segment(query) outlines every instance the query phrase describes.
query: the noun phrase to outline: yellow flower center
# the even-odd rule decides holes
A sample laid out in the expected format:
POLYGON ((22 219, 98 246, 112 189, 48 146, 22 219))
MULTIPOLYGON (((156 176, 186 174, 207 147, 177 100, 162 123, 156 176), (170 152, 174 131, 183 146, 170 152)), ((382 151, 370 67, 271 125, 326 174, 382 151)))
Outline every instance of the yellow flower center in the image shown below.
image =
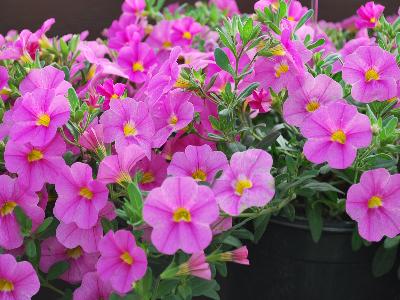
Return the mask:
POLYGON ((47 114, 42 113, 42 114, 39 115, 37 120, 36 125, 41 126, 49 127, 47 126, 49 126, 51 119, 50 121, 50 116, 47 114))
POLYGON ((192 34, 190 32, 186 31, 184 32, 182 37, 187 40, 191 40, 192 38, 192 34))
POLYGON ((174 114, 170 117, 169 122, 169 124, 172 125, 176 125, 178 121, 178 117, 174 114))
POLYGON ((191 223, 191 215, 189 211, 185 208, 179 208, 174 212, 173 217, 173 221, 176 222, 181 222, 181 221, 189 223, 190 221, 191 223))
POLYGON ((84 187, 80 189, 79 194, 81 196, 89 200, 91 200, 93 197, 93 192, 89 189, 86 187, 84 187))
POLYGON ((120 257, 121 260, 125 263, 129 265, 132 265, 134 263, 134 259, 133 258, 130 254, 130 253, 126 251, 126 252, 123 253, 120 257))
POLYGON ((12 213, 13 213, 14 208, 17 206, 17 203, 12 201, 8 201, 10 202, 6 202, 1 208, 0 211, 0 215, 3 217, 12 213))
POLYGON ((90 81, 95 75, 97 67, 96 65, 92 65, 89 70, 87 76, 87 80, 90 81))
POLYGON ((144 67, 142 63, 140 62, 136 62, 132 65, 134 66, 132 67, 134 72, 142 72, 144 71, 144 67))
POLYGON ((378 196, 374 196, 370 198, 368 202, 368 208, 372 209, 373 208, 377 208, 382 206, 383 205, 382 200, 382 198, 378 196))
POLYGON ((270 49, 272 50, 270 50, 273 56, 284 56, 286 55, 286 51, 285 50, 281 44, 278 45, 274 47, 270 49))
POLYGON ((142 184, 146 184, 154 182, 155 178, 152 172, 145 172, 142 177, 141 182, 142 184))
POLYGON ((162 46, 164 47, 162 48, 171 48, 172 46, 172 42, 170 41, 165 41, 162 46))
POLYGON ((320 106, 320 104, 318 102, 314 101, 310 101, 308 104, 307 102, 306 109, 308 112, 313 112, 317 110, 320 106))
POLYGON ((238 180, 235 185, 235 193, 240 196, 242 196, 245 190, 250 189, 253 187, 253 182, 248 179, 244 179, 242 180, 238 180))
POLYGON ((43 158, 43 154, 40 150, 34 149, 29 153, 28 154, 27 156, 28 162, 33 162, 41 160, 43 158))
POLYGON ((124 135, 127 137, 130 136, 135 136, 137 134, 137 130, 136 129, 132 124, 128 122, 128 123, 125 124, 123 128, 124 135))
POLYGON ((127 183, 131 182, 131 177, 129 173, 127 172, 122 172, 117 176, 116 181, 117 183, 122 184, 123 182, 127 182, 127 183))
POLYGON ((83 253, 82 248, 80 246, 70 249, 67 250, 67 253, 66 253, 69 258, 77 259, 81 257, 83 253))
POLYGON ((206 181, 207 179, 207 175, 204 171, 200 169, 196 169, 194 173, 193 171, 192 178, 195 179, 197 181, 206 181))
POLYGON ((346 142, 346 135, 342 130, 338 130, 336 131, 332 134, 331 139, 333 142, 337 142, 341 144, 345 144, 346 142))
POLYGON ((185 79, 180 76, 179 76, 175 84, 174 85, 175 88, 183 88, 181 89, 189 88, 190 86, 190 81, 189 81, 185 79))
POLYGON ((372 68, 368 70, 365 74, 365 79, 368 83, 369 82, 373 80, 379 80, 380 77, 378 73, 375 69, 372 68))
POLYGON ((284 63, 280 63, 275 69, 276 70, 275 75, 276 78, 280 78, 282 74, 284 74, 288 72, 289 70, 289 68, 288 64, 284 63))
POLYGON ((0 292, 10 292, 14 290, 14 286, 12 282, 6 279, 0 279, 0 292))
POLYGON ((113 94, 111 97, 111 99, 117 99, 120 97, 116 94, 113 94))
POLYGON ((376 23, 376 21, 377 21, 375 17, 371 17, 373 18, 370 18, 370 23, 376 23))
POLYGON ((289 16, 287 19, 291 21, 294 21, 295 20, 293 16, 289 16))

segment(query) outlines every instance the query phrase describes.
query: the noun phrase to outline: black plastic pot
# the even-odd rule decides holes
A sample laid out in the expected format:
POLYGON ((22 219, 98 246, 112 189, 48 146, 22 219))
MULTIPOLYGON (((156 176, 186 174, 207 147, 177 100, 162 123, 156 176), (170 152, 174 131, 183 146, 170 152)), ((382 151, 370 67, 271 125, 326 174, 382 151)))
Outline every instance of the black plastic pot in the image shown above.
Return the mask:
POLYGON ((340 299, 349 300, 384 300, 400 299, 400 282, 397 277, 396 270, 380 278, 374 278, 371 272, 371 264, 376 248, 372 247, 364 247, 359 251, 355 252, 351 250, 352 223, 336 223, 325 226, 320 242, 315 244, 312 240, 306 220, 296 220, 293 224, 283 219, 272 219, 264 236, 258 245, 248 245, 251 266, 230 265, 228 272, 228 282, 224 287, 222 299, 227 300, 241 300, 245 299, 258 300, 304 300, 336 300, 340 299))

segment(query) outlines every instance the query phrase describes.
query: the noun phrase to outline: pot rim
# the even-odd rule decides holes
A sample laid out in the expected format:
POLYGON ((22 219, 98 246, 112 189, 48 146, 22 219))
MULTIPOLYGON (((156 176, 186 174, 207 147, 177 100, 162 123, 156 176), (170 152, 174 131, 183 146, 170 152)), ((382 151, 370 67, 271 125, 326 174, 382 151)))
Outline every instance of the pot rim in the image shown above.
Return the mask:
MULTIPOLYGON (((323 220, 323 232, 329 232, 344 233, 353 232, 355 227, 355 223, 350 221, 329 221, 323 220)), ((295 228, 309 231, 310 229, 308 221, 305 217, 296 217, 294 221, 292 222, 286 218, 280 216, 276 216, 271 218, 270 222, 274 224, 295 228)))

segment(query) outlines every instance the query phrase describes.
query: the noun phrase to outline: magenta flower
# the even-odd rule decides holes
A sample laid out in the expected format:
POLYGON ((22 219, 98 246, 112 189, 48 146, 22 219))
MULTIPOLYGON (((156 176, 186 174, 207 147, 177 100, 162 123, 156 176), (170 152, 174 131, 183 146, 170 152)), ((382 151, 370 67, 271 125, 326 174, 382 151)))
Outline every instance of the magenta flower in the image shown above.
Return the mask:
POLYGON ((348 191, 346 205, 346 211, 350 217, 358 223, 358 229, 361 236, 368 241, 380 241, 384 235, 391 238, 396 237, 400 232, 400 174, 392 175, 385 169, 375 169, 363 173, 359 184, 352 185, 348 191))
POLYGON ((0 257, 0 299, 5 300, 27 300, 32 298, 36 294, 37 294, 40 288, 40 281, 34 269, 30 263, 26 261, 17 262, 13 256, 9 254, 2 254, 0 257))
POLYGON ((75 300, 90 300, 109 299, 113 291, 110 283, 101 279, 97 272, 92 272, 84 274, 81 286, 74 291, 73 298, 75 300))
POLYGON ((220 258, 222 261, 238 263, 239 264, 248 265, 250 264, 248 258, 248 250, 246 246, 243 246, 239 248, 232 251, 225 252, 220 254, 220 258))
POLYGON ((356 24, 357 28, 361 29, 364 28, 374 28, 379 24, 379 20, 385 8, 385 7, 379 4, 375 4, 372 0, 364 5, 361 6, 357 11, 358 19, 356 20, 356 24))
POLYGON ((225 168, 221 177, 216 182, 213 189, 218 203, 221 209, 227 213, 233 216, 239 215, 243 211, 248 208, 254 206, 261 207, 266 205, 274 197, 274 180, 270 173, 272 165, 272 157, 265 151, 257 149, 251 149, 244 152, 238 152, 233 154, 229 166, 225 168))
POLYGON ((188 145, 184 152, 178 152, 174 154, 171 162, 168 168, 168 175, 179 176, 186 176, 191 177, 197 181, 205 181, 212 182, 214 179, 218 171, 222 170, 228 166, 228 161, 225 154, 219 151, 213 151, 210 146, 206 145, 198 146, 194 146, 188 145))
POLYGON ((172 42, 172 26, 174 22, 169 20, 161 20, 160 22, 155 25, 149 37, 146 41, 151 47, 157 48, 161 50, 168 50, 172 48, 174 46, 172 42))
POLYGON ((23 185, 20 180, 13 179, 6 175, 0 175, 0 247, 7 249, 15 249, 19 247, 23 244, 23 238, 21 234, 19 225, 14 212, 15 207, 19 206, 24 212, 33 222, 33 228, 37 228, 42 222, 44 218, 44 211, 38 207, 38 196, 33 192, 29 190, 27 186, 23 185))
POLYGON ((58 241, 64 246, 68 248, 75 248, 79 246, 87 253, 93 253, 98 252, 98 247, 99 243, 103 236, 103 230, 101 222, 101 219, 104 218, 110 221, 116 218, 115 209, 111 202, 108 202, 106 206, 99 213, 99 219, 97 223, 91 228, 87 229, 82 229, 78 227, 75 223, 66 224, 62 222, 58 225, 56 232, 56 236, 58 241))
POLYGON ((186 127, 193 120, 194 112, 194 108, 193 104, 189 102, 190 94, 188 93, 183 93, 179 91, 175 91, 164 96, 153 106, 153 115, 156 131, 152 144, 154 148, 158 148, 165 144, 169 136, 173 133, 186 127))
POLYGON ((101 161, 99 168, 98 175, 97 179, 105 184, 114 183, 122 184, 131 182, 131 176, 130 174, 138 162, 145 157, 143 150, 139 147, 135 145, 131 145, 121 150, 117 155, 108 156, 101 161))
POLYGON ((274 11, 278 11, 277 10, 279 7, 279 0, 258 0, 254 5, 254 10, 260 10, 263 12, 266 7, 270 7, 271 6, 274 11))
POLYGON ((285 121, 291 125, 301 127, 303 123, 307 121, 310 116, 322 106, 329 104, 331 102, 335 102, 342 99, 343 95, 343 91, 341 85, 326 75, 322 74, 318 75, 315 79, 312 75, 308 74, 304 80, 296 80, 294 84, 288 89, 289 96, 283 106, 283 114, 285 121))
POLYGON ((55 95, 66 95, 70 87, 71 89, 71 84, 64 80, 65 76, 64 72, 55 68, 52 66, 47 66, 41 69, 32 69, 28 75, 20 84, 19 89, 22 95, 32 92, 37 89, 54 90, 55 95))
POLYGON ((10 172, 18 174, 21 181, 28 186, 29 186, 32 191, 39 191, 45 182, 50 183, 55 183, 55 181, 58 176, 59 168, 66 164, 61 156, 65 153, 66 147, 64 142, 61 137, 57 135, 51 142, 44 146, 39 147, 35 147, 30 144, 21 144, 10 141, 7 143, 4 155, 6 168, 10 172))
POLYGON ((226 12, 226 13, 228 16, 232 16, 235 14, 240 14, 240 13, 236 0, 210 0, 209 3, 215 4, 220 10, 226 12))
POLYGON ((103 85, 98 85, 96 89, 96 90, 100 95, 105 97, 104 98, 103 109, 105 110, 109 109, 109 105, 110 101, 115 100, 120 100, 122 96, 123 96, 125 92, 126 86, 125 84, 119 83, 114 84, 112 79, 106 79, 108 80, 104 81, 103 85))
POLYGON ((303 7, 302 4, 298 1, 291 1, 288 10, 288 20, 291 21, 299 21, 304 14, 308 11, 307 7, 303 7))
POLYGON ((344 62, 343 69, 343 80, 347 83, 352 85, 352 95, 355 100, 366 103, 377 100, 382 101, 395 97, 397 92, 397 87, 396 83, 400 78, 400 70, 397 65, 395 56, 377 46, 361 46, 352 54, 347 56, 344 62))
POLYGON ((129 13, 137 15, 139 15, 143 12, 146 7, 146 3, 145 0, 125 0, 122 6, 122 9, 124 13, 129 13))
POLYGON ((40 270, 47 274, 51 266, 58 262, 65 261, 69 263, 69 268, 59 277, 63 280, 73 284, 79 283, 85 274, 91 272, 95 271, 95 266, 98 259, 98 253, 88 254, 83 251, 81 247, 71 248, 72 249, 66 248, 59 243, 55 237, 50 237, 41 243, 41 255, 39 264, 40 270))
POLYGON ((160 188, 153 189, 149 194, 144 204, 143 214, 145 222, 149 224, 153 229, 151 236, 152 244, 162 253, 171 255, 175 253, 178 249, 182 249, 184 252, 193 254, 201 251, 209 245, 212 239, 212 232, 210 226, 218 217, 218 208, 213 194, 210 188, 198 185, 194 179, 187 177, 169 177, 164 182, 160 188))
POLYGON ((119 52, 118 63, 123 70, 129 77, 130 81, 137 83, 141 83, 145 82, 148 78, 148 74, 152 66, 156 64, 157 60, 155 55, 153 49, 145 43, 141 43, 139 40, 134 40, 130 45, 122 48, 119 52))
POLYGON ((7 89, 6 88, 8 84, 9 77, 8 73, 7 68, 0 66, 0 99, 4 100, 7 99, 9 93, 7 89))
POLYGON ((174 21, 172 28, 172 33, 171 37, 173 45, 186 46, 191 46, 193 39, 196 35, 202 31, 202 26, 198 23, 191 17, 185 17, 174 21))
POLYGON ((175 275, 176 276, 189 276, 189 275, 193 276, 207 280, 211 280, 212 276, 211 275, 211 271, 210 266, 207 262, 204 252, 200 252, 192 255, 187 262, 182 264, 177 267, 178 269, 175 275))
POLYGON ((139 183, 140 188, 145 191, 149 191, 155 188, 160 186, 167 176, 167 170, 168 164, 165 159, 162 155, 153 153, 150 160, 146 158, 142 160, 137 164, 136 171, 142 172, 142 177, 139 183))
POLYGON ((108 143, 115 141, 117 153, 121 151, 121 149, 129 145, 139 145, 149 158, 150 156, 152 145, 152 141, 155 131, 154 124, 149 111, 147 104, 143 102, 138 102, 132 99, 126 99, 122 101, 114 101, 110 103, 110 109, 103 114, 100 119, 100 123, 103 124, 104 132, 104 141, 108 143))
POLYGON ((99 248, 101 256, 100 257, 97 264, 97 272, 102 280, 111 282, 111 285, 113 289, 120 293, 126 293, 132 290, 135 282, 142 278, 145 274, 147 269, 147 259, 145 251, 141 248, 137 246, 133 234, 125 230, 120 230, 116 232, 109 231, 104 237, 100 243, 99 248))
POLYGON ((93 179, 92 174, 92 170, 89 165, 77 162, 70 167, 66 166, 61 169, 57 180, 56 181, 55 186, 58 196, 54 209, 54 215, 61 221, 67 224, 74 223, 81 229, 87 229, 91 228, 97 223, 100 210, 104 208, 107 203, 108 195, 108 190, 105 184, 93 179))
POLYGON ((372 138, 371 125, 369 119, 366 115, 358 113, 357 108, 344 102, 335 102, 323 107, 322 107, 311 116, 301 127, 301 133, 308 139, 304 146, 303 152, 307 159, 314 163, 319 164, 327 161, 330 167, 337 169, 344 169, 350 167, 356 157, 357 149, 366 147, 370 145, 372 138))
POLYGON ((15 123, 10 134, 11 139, 20 143, 30 143, 35 146, 42 146, 50 142, 55 136, 58 128, 64 125, 68 122, 70 115, 70 107, 67 99, 61 95, 56 95, 54 90, 37 89, 31 93, 25 94, 13 114, 13 120, 15 123))
POLYGON ((251 94, 253 95, 247 99, 247 101, 250 107, 253 111, 252 113, 252 117, 257 115, 259 113, 265 113, 270 111, 271 110, 272 100, 269 90, 260 89, 260 91, 255 91, 251 94))

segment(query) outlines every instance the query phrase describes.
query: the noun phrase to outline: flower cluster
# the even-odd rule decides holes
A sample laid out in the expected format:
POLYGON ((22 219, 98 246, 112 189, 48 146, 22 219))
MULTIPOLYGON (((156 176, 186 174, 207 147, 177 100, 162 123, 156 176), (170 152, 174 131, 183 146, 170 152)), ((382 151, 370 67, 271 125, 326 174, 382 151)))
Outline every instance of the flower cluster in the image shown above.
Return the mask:
MULTIPOLYGON (((315 210, 311 216, 345 219, 347 215, 358 223, 359 240, 377 241, 399 237, 400 231, 399 133, 398 126, 400 87, 399 49, 400 17, 391 21, 383 16, 383 6, 370 2, 361 7, 354 18, 340 24, 316 23, 311 20, 313 12, 297 1, 261 0, 255 3, 253 15, 240 15, 236 0, 211 0, 207 4, 161 6, 162 1, 124 0, 121 17, 104 31, 105 40, 87 40, 87 33, 48 38, 47 33, 55 21, 50 18, 36 33, 26 30, 0 35, 0 246, 0 299, 29 299, 43 287, 75 300, 108 299, 112 296, 129 299, 169 299, 180 292, 186 300, 195 281, 204 281, 204 295, 216 294, 215 269, 222 273, 227 262, 249 265, 247 248, 240 239, 253 241, 262 234, 269 216, 281 214, 294 219, 296 211, 315 210), (74 289, 72 294, 53 285, 58 278, 74 289), (256 234, 242 226, 253 220, 256 234)), ((312 231, 322 232, 322 225, 312 231)))

